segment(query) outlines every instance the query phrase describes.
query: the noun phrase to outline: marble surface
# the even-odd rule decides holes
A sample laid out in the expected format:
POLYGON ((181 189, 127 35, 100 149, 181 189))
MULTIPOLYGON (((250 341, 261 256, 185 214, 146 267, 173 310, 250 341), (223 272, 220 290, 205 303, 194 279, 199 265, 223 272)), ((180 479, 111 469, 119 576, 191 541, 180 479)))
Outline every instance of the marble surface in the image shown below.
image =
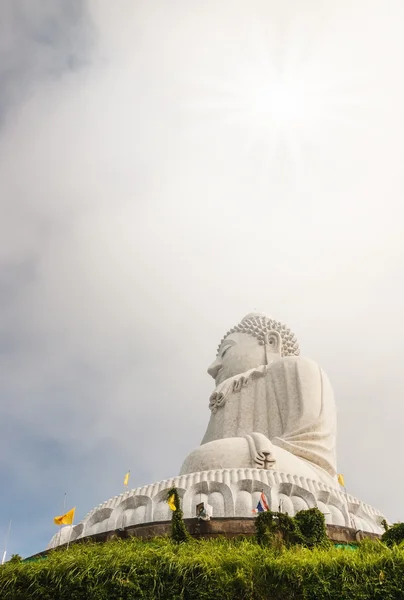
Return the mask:
POLYGON ((324 514, 326 523, 350 527, 367 532, 382 533, 381 521, 384 517, 379 511, 336 488, 322 483, 318 480, 271 470, 244 468, 246 469, 223 469, 183 475, 129 491, 108 500, 94 509, 78 525, 62 527, 60 537, 58 531, 47 546, 50 548, 91 535, 143 523, 170 520, 172 515, 166 501, 168 490, 174 486, 178 489, 185 518, 195 517, 197 503, 204 502, 212 507, 212 517, 254 517, 253 511, 256 507, 262 491, 266 494, 270 509, 287 513, 292 516, 299 511, 317 506, 324 514))
POLYGON ((336 451, 336 412, 332 388, 324 371, 313 361, 300 356, 300 350, 295 336, 286 326, 270 318, 258 314, 248 316, 226 334, 220 343, 215 361, 208 367, 208 373, 214 378, 216 387, 210 397, 209 407, 211 414, 207 429, 201 444, 185 459, 180 474, 219 468, 259 467, 279 470, 311 478, 316 477, 325 483, 337 486, 336 451))
POLYGON ((141 523, 164 521, 172 517, 166 501, 168 490, 175 485, 179 491, 185 518, 195 517, 197 503, 202 502, 211 506, 212 517, 253 517, 262 490, 266 494, 270 508, 293 515, 300 510, 317 506, 323 513, 328 524, 350 527, 367 532, 382 533, 381 521, 384 517, 379 511, 345 493, 338 484, 336 457, 336 411, 332 389, 326 374, 314 361, 300 356, 300 349, 296 337, 288 327, 261 314, 248 315, 222 338, 215 359, 207 370, 215 381, 215 388, 209 399, 210 418, 202 442, 185 458, 179 476, 126 492, 107 501, 95 508, 78 525, 65 527, 52 538, 49 548, 87 536, 141 523))

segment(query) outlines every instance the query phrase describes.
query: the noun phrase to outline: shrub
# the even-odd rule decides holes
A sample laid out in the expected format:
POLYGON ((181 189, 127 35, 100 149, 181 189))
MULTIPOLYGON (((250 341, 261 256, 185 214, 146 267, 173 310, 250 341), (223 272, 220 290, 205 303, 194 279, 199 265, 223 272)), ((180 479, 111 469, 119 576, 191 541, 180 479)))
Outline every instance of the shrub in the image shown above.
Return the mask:
POLYGON ((257 542, 261 545, 273 545, 276 538, 282 537, 286 544, 300 543, 301 539, 301 536, 294 519, 286 514, 269 511, 266 511, 259 513, 255 520, 256 536, 257 542))
POLYGON ((317 508, 311 508, 311 509, 299 511, 295 516, 294 520, 300 532, 302 545, 311 548, 315 546, 326 546, 330 544, 327 536, 327 532, 323 513, 317 508))
POLYGON ((172 496, 174 496, 174 503, 176 510, 172 512, 171 529, 172 531, 171 536, 173 541, 177 543, 185 542, 189 539, 189 535, 186 528, 183 518, 183 512, 181 508, 178 492, 176 488, 171 488, 168 492, 167 496, 167 500, 172 496))
POLYGON ((260 513, 256 518, 255 522, 257 542, 261 545, 273 545, 277 536, 281 535, 287 545, 296 544, 311 548, 315 546, 324 546, 329 545, 325 523, 324 516, 316 507, 298 512, 294 518, 286 514, 277 512, 267 511, 260 513))
POLYGON ((404 548, 396 546, 391 549, 381 543, 377 552, 344 552, 339 549, 318 547, 310 549, 297 545, 284 548, 280 555, 270 547, 262 547, 253 540, 231 540, 227 539, 193 540, 179 544, 166 537, 147 541, 135 537, 122 540, 110 541, 102 544, 90 543, 72 544, 69 548, 50 552, 47 560, 23 563, 6 563, 0 570, 0 600, 130 600, 134 599, 189 600, 286 600, 402 600, 404 596, 404 548))
POLYGON ((387 546, 391 546, 399 544, 404 541, 404 523, 396 523, 385 531, 382 536, 382 540, 387 546))

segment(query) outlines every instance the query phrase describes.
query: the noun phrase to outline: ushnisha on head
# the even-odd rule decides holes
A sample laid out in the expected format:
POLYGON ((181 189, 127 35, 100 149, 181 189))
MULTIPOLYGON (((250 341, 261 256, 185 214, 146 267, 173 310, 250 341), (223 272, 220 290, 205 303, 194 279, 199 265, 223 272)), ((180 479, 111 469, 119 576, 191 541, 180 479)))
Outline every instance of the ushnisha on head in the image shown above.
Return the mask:
POLYGON ((217 385, 229 378, 281 358, 287 356, 298 356, 300 351, 296 336, 283 324, 259 313, 252 313, 244 317, 240 323, 226 333, 219 346, 216 359, 208 369, 208 373, 214 378, 217 385))

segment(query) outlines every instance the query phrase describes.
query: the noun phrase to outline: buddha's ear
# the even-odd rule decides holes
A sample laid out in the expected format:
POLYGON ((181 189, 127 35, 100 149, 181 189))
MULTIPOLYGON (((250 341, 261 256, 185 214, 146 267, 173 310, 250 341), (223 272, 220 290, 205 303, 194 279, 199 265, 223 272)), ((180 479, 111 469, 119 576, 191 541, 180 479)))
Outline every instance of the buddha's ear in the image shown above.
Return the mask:
POLYGON ((271 352, 281 354, 282 343, 282 339, 280 335, 277 331, 273 330, 270 330, 265 336, 265 344, 268 345, 271 352))

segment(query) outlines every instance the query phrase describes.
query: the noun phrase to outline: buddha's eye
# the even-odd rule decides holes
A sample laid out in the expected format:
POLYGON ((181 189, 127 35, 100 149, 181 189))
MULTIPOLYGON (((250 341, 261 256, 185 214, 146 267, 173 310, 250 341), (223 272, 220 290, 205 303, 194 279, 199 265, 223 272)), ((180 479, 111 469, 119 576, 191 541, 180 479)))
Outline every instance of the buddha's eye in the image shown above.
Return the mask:
POLYGON ((223 358, 224 356, 231 347, 232 346, 227 346, 222 352, 221 357, 223 358))

